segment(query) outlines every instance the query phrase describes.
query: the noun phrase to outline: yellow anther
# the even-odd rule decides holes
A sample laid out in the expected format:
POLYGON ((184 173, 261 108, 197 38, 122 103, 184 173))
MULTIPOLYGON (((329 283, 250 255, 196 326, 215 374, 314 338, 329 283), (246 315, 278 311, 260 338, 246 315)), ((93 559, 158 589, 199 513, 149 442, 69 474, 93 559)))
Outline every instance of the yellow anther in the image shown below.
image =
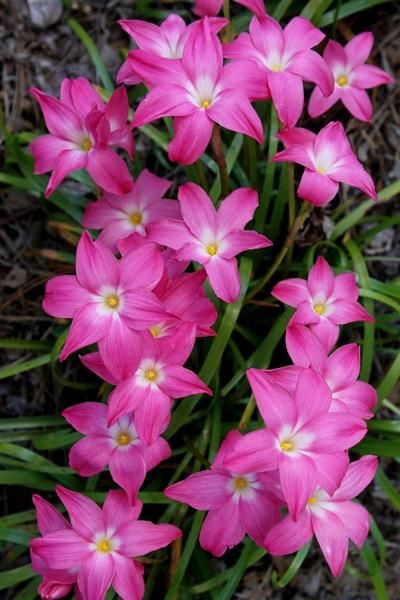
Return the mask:
POLYGON ((92 146, 92 143, 90 139, 89 138, 85 138, 82 143, 82 149, 87 152, 91 150, 92 146))
POLYGON ((109 540, 107 539, 101 539, 98 543, 97 541, 96 547, 98 551, 104 553, 108 553, 112 550, 112 546, 109 540))
POLYGON ((281 69, 281 65, 280 64, 276 64, 272 66, 271 69, 274 72, 279 72, 283 69, 281 69))
POLYGON ((201 104, 201 108, 206 109, 208 109, 211 103, 210 100, 203 100, 201 104))
POLYGON ((342 87, 346 86, 348 83, 348 77, 345 75, 340 75, 336 80, 337 84, 342 87))
POLYGON ((161 334, 161 329, 159 325, 154 325, 149 328, 149 330, 153 338, 159 338, 161 334))
POLYGON ((316 170, 317 173, 323 175, 327 172, 326 171, 325 168, 321 167, 317 167, 316 170))
POLYGON ((207 246, 206 250, 209 255, 213 256, 217 254, 218 249, 217 245, 213 244, 207 246))
POLYGON ((285 441, 280 443, 280 447, 283 451, 288 452, 286 451, 291 451, 293 448, 293 443, 289 441, 285 441))
POLYGON ((237 491, 241 491, 245 490, 248 486, 248 483, 246 479, 242 477, 236 477, 234 481, 234 486, 237 491))
POLYGON ((317 502, 317 499, 313 496, 309 498, 307 502, 308 505, 311 505, 317 502))
POLYGON ((142 214, 139 212, 134 212, 129 216, 130 220, 133 225, 140 225, 142 221, 142 214))
POLYGON ((127 433, 122 432, 118 435, 117 442, 119 446, 124 446, 128 445, 131 441, 131 436, 127 433))
POLYGON ((151 382, 154 382, 157 378, 158 375, 156 370, 154 369, 147 369, 144 374, 146 379, 151 382))
POLYGON ((110 308, 114 309, 118 308, 120 301, 118 295, 114 294, 110 294, 106 299, 106 303, 110 308))
POLYGON ((324 314, 325 310, 325 306, 322 304, 318 304, 314 306, 314 310, 316 314, 320 316, 324 314))

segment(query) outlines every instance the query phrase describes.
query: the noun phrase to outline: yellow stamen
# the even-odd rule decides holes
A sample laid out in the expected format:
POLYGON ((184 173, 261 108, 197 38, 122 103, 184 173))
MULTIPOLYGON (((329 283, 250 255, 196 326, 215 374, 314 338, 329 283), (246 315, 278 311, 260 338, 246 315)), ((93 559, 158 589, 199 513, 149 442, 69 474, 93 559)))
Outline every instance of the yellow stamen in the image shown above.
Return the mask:
POLYGON ((218 249, 217 245, 213 244, 207 246, 206 250, 209 255, 213 256, 217 254, 218 249))
POLYGON ((234 486, 237 491, 241 491, 245 490, 248 486, 248 483, 246 479, 242 477, 236 477, 234 481, 234 486))
POLYGON ((308 505, 311 505, 317 502, 317 499, 313 496, 309 498, 307 502, 308 505))
POLYGON ((82 149, 87 152, 91 150, 92 146, 92 143, 90 139, 89 138, 85 138, 82 143, 82 149))
POLYGON ((107 553, 111 552, 112 548, 112 546, 109 540, 105 539, 101 539, 98 543, 97 541, 96 547, 98 551, 103 553, 107 553))
POLYGON ((346 86, 348 83, 348 77, 345 75, 340 75, 336 80, 337 84, 342 87, 346 86))
POLYGON ((280 447, 283 451, 288 452, 286 451, 291 451, 293 448, 293 443, 289 441, 285 441, 280 443, 280 447))
POLYGON ((131 441, 131 438, 129 434, 124 432, 122 432, 118 435, 117 442, 119 446, 124 446, 128 445, 131 441))
POLYGON ((154 325, 149 328, 149 330, 153 338, 159 338, 161 335, 161 329, 159 325, 154 325))
POLYGON ((322 304, 318 304, 314 306, 314 310, 316 314, 320 316, 324 314, 325 310, 325 306, 322 304))
POLYGON ((323 167, 317 167, 316 172, 319 174, 324 175, 326 171, 323 167))
POLYGON ((211 101, 209 100, 203 100, 201 104, 201 108, 206 109, 208 109, 211 103, 211 101))
POLYGON ((279 72, 283 69, 281 69, 281 65, 277 64, 276 64, 272 66, 271 69, 274 72, 279 72))
POLYGON ((118 295, 114 294, 110 294, 106 299, 106 303, 109 307, 114 309, 118 308, 120 301, 118 295))
POLYGON ((144 374, 146 379, 150 381, 150 382, 154 382, 157 378, 158 375, 156 370, 154 369, 147 369, 144 374))
POLYGON ((130 220, 133 225, 140 225, 142 221, 142 214, 139 212, 134 212, 136 213, 132 213, 129 217, 130 220))

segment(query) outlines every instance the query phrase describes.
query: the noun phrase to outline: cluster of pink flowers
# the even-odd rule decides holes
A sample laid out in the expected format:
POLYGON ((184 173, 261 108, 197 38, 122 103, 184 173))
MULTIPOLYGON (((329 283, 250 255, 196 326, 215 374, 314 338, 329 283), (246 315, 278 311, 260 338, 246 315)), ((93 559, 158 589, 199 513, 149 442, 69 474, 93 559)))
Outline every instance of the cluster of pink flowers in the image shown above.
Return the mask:
MULTIPOLYGON (((137 43, 118 72, 118 82, 132 85, 143 81, 149 90, 128 124, 128 98, 125 88, 120 86, 106 103, 86 79, 63 80, 59 100, 33 88, 50 133, 32 141, 36 173, 52 172, 45 195, 50 195, 68 174, 84 167, 100 189, 100 197, 86 206, 82 226, 99 232, 95 241, 88 231, 83 232, 76 251, 76 275, 58 275, 47 283, 43 308, 51 316, 73 320, 60 359, 86 347, 97 345, 79 358, 85 366, 113 387, 106 404, 91 401, 67 408, 62 415, 83 436, 70 450, 69 463, 83 477, 90 477, 107 469, 120 490, 109 491, 102 509, 86 496, 58 486, 57 493, 68 512, 69 522, 43 498, 34 496, 40 533, 31 546, 33 569, 44 577, 38 591, 43 599, 61 598, 73 589, 82 600, 103 600, 111 585, 123 600, 140 600, 143 595, 143 568, 136 558, 170 543, 182 534, 176 527, 137 520, 142 506, 137 496, 148 472, 170 456, 172 450, 162 435, 167 429, 175 400, 194 394, 213 394, 196 373, 185 367, 197 338, 215 335, 216 308, 204 290, 206 280, 218 298, 231 304, 239 297, 241 286, 236 256, 247 250, 267 248, 273 243, 265 236, 245 228, 258 208, 257 191, 239 187, 215 206, 205 191, 193 182, 180 185, 176 200, 164 197, 172 183, 143 170, 135 181, 116 147, 133 154, 132 129, 167 116, 173 117, 174 134, 168 150, 170 161, 191 164, 203 154, 217 126, 263 141, 263 125, 251 102, 271 99, 283 126, 279 136, 285 147, 273 160, 296 162, 305 168, 297 193, 299 197, 315 205, 325 205, 338 193, 339 181, 360 189, 375 199, 374 183, 358 161, 339 122, 331 122, 317 134, 296 126, 304 106, 303 81, 315 83, 308 112, 316 117, 340 99, 354 116, 369 121, 372 109, 364 89, 392 81, 381 69, 363 64, 371 50, 371 34, 356 36, 344 49, 335 42, 329 42, 322 57, 313 49, 325 35, 302 16, 292 19, 284 29, 266 13, 262 0, 240 0, 254 12, 248 32, 223 45, 217 35, 229 22, 216 16, 221 8, 221 1, 197 0, 194 12, 202 18, 187 26, 178 15, 171 15, 159 26, 136 20, 119 23, 137 43), (198 267, 192 272, 186 271, 192 260, 198 267)), ((371 386, 358 380, 360 366, 359 347, 352 343, 332 351, 338 339, 340 324, 372 320, 360 303, 354 274, 334 274, 327 262, 320 256, 306 279, 288 279, 275 285, 272 296, 296 309, 286 331, 286 347, 294 364, 273 370, 250 369, 247 376, 266 427, 245 435, 231 430, 209 468, 167 488, 165 495, 208 512, 199 537, 202 547, 218 556, 241 541, 245 533, 273 554, 291 554, 315 534, 333 574, 338 575, 345 565, 349 538, 361 547, 369 529, 368 512, 351 500, 370 483, 376 469, 376 457, 368 456, 350 464, 348 450, 363 438, 377 395, 371 386)))

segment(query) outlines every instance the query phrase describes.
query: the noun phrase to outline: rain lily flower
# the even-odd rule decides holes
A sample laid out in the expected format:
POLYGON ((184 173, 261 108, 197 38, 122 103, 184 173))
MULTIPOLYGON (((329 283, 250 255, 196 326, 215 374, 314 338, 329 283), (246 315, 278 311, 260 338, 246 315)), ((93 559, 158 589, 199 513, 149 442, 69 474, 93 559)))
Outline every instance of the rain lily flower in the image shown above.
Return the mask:
POLYGON ((85 77, 74 80, 64 79, 61 85, 60 100, 46 94, 35 88, 31 88, 30 92, 40 104, 46 125, 50 133, 36 138, 30 146, 35 161, 34 174, 41 174, 53 171, 46 189, 46 197, 50 196, 68 174, 80 169, 85 168, 99 187, 113 194, 124 194, 132 189, 133 181, 125 162, 112 149, 117 146, 125 149, 131 158, 133 154, 133 137, 127 122, 129 105, 125 88, 117 88, 106 105, 85 77))
POLYGON ((368 534, 370 522, 369 515, 365 508, 352 501, 372 480, 377 468, 377 460, 375 456, 368 455, 350 464, 340 485, 333 494, 328 494, 322 487, 316 487, 314 492, 308 498, 306 507, 299 516, 298 520, 294 521, 288 516, 272 528, 268 533, 263 544, 271 554, 280 556, 295 552, 305 544, 315 535, 333 576, 338 576, 343 571, 348 555, 348 544, 350 538, 360 550, 368 534))
POLYGON ((174 116, 174 137, 169 146, 169 159, 184 164, 192 164, 203 154, 211 138, 212 131, 215 123, 230 130, 246 134, 261 143, 263 138, 263 126, 249 99, 265 97, 265 85, 261 71, 252 61, 239 61, 234 65, 223 65, 222 46, 216 34, 212 31, 208 17, 205 18, 191 31, 179 62, 160 58, 155 61, 154 56, 140 50, 135 51, 131 58, 132 66, 151 90, 138 106, 133 119, 133 126, 138 127, 165 116, 174 116))
POLYGON ((393 77, 380 68, 369 64, 364 64, 369 56, 373 43, 373 33, 365 32, 355 36, 343 47, 338 42, 330 40, 324 50, 323 57, 331 70, 335 81, 335 86, 331 95, 323 97, 319 88, 315 88, 311 95, 308 109, 310 116, 317 117, 324 113, 338 101, 341 100, 345 107, 354 117, 367 122, 371 121, 373 111, 371 102, 366 90, 384 84, 394 83, 393 77))
POLYGON ((148 223, 164 218, 179 218, 181 214, 177 200, 162 199, 172 182, 156 176, 144 169, 137 179, 132 190, 125 195, 118 195, 106 193, 98 200, 88 204, 82 222, 84 227, 102 230, 98 238, 102 242, 112 250, 116 250, 116 242, 135 232, 145 237, 148 223))
POLYGON ((259 13, 263 9, 257 5, 255 9, 258 15, 253 17, 250 24, 249 33, 242 33, 232 43, 224 45, 224 57, 234 59, 234 65, 237 60, 249 59, 259 66, 263 73, 266 84, 280 120, 289 130, 295 126, 301 115, 304 103, 303 81, 312 81, 320 88, 323 95, 329 95, 333 92, 334 82, 332 74, 321 56, 311 49, 315 45, 319 44, 325 36, 321 31, 313 26, 310 21, 302 17, 295 17, 288 23, 284 29, 271 17, 259 13))
POLYGON ((71 521, 71 528, 48 532, 41 538, 35 538, 31 543, 31 552, 40 557, 51 570, 79 569, 77 583, 82 600, 103 600, 110 586, 124 600, 141 599, 144 591, 143 570, 139 563, 132 559, 166 546, 181 536, 181 532, 177 527, 167 524, 156 525, 148 521, 137 521, 141 506, 140 501, 131 508, 126 494, 120 491, 112 491, 108 493, 102 509, 93 501, 83 495, 58 485, 56 491, 67 510, 71 521))
POLYGON ((339 325, 359 321, 373 322, 374 320, 358 302, 358 290, 355 273, 346 273, 335 276, 332 269, 323 257, 319 257, 310 271, 307 280, 292 278, 279 282, 273 289, 271 293, 277 299, 297 309, 292 319, 292 323, 308 325, 324 345, 326 352, 330 351, 336 342, 339 334, 339 325))
MULTIPOLYGON (((45 600, 50 600, 65 597, 75 586, 79 569, 78 567, 68 568, 61 567, 57 569, 51 569, 41 557, 35 553, 33 547, 30 548, 32 570, 42 575, 42 580, 37 590, 40 597, 45 600)), ((32 498, 36 510, 36 514, 39 532, 43 536, 59 531, 71 531, 71 526, 56 508, 39 495, 34 494, 32 498)))
POLYGON ((227 302, 234 302, 240 293, 240 277, 235 256, 244 251, 272 246, 272 242, 262 235, 254 231, 244 230, 245 225, 251 220, 258 204, 258 194, 249 188, 238 188, 222 201, 217 212, 211 200, 199 185, 188 183, 180 187, 178 194, 183 221, 168 219, 151 224, 148 229, 150 239, 175 250, 177 258, 183 260, 194 260, 203 265, 209 279, 211 286, 218 297, 227 302))
POLYGON ((339 191, 339 182, 358 188, 371 198, 377 199, 374 183, 355 155, 346 136, 343 126, 340 122, 332 122, 327 125, 317 134, 302 128, 295 128, 289 131, 281 131, 278 136, 285 146, 285 150, 277 153, 271 160, 278 162, 290 161, 306 167, 296 193, 299 197, 316 206, 323 206, 332 200, 339 191))
POLYGON ((125 376, 132 352, 132 346, 139 344, 138 331, 148 329, 153 323, 166 320, 168 316, 162 304, 151 291, 157 284, 162 276, 164 265, 162 257, 154 245, 148 244, 131 252, 118 261, 111 251, 100 242, 93 242, 89 234, 84 232, 78 245, 76 263, 76 276, 64 275, 53 278, 47 283, 43 309, 51 316, 74 319, 59 359, 64 360, 68 355, 80 348, 98 342, 99 350, 109 369, 117 376, 125 376))
POLYGON ((164 492, 167 497, 186 503, 196 509, 209 511, 201 529, 199 540, 201 547, 216 556, 221 556, 228 549, 240 543, 246 532, 258 545, 262 544, 267 533, 280 519, 279 507, 283 503, 273 490, 277 485, 273 474, 267 473, 258 474, 247 472, 239 475, 227 469, 223 463, 225 456, 233 452, 235 444, 241 437, 239 431, 231 431, 223 442, 209 470, 195 473, 186 479, 167 488, 164 492))
POLYGON ((225 467, 239 473, 268 471, 278 469, 284 498, 288 506, 290 516, 296 521, 318 485, 332 494, 342 479, 348 463, 346 450, 361 440, 366 435, 366 426, 364 421, 351 415, 328 412, 331 404, 332 394, 320 375, 311 369, 306 369, 300 373, 294 394, 290 394, 282 387, 269 381, 256 369, 249 369, 247 375, 260 412, 267 428, 247 434, 236 443, 233 453, 225 459, 225 467))
POLYGON ((136 434, 134 414, 129 414, 121 418, 111 427, 107 427, 107 406, 101 403, 93 402, 85 402, 66 409, 61 413, 68 423, 86 436, 72 446, 69 456, 69 466, 84 477, 90 477, 102 471, 108 463, 112 479, 125 491, 131 504, 135 502, 136 496, 145 478, 147 472, 169 457, 171 453, 168 443, 160 437, 151 446, 145 446, 136 434))

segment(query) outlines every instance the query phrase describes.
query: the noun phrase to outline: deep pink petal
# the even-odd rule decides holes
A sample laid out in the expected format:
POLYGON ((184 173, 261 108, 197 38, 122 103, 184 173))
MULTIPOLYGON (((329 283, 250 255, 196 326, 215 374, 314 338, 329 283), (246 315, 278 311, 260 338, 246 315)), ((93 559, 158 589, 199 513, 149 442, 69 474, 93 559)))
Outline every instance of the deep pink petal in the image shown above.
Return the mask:
POLYGON ((337 299, 332 304, 332 312, 329 316, 329 319, 334 323, 338 325, 359 321, 374 322, 374 320, 360 303, 342 299, 337 299))
POLYGON ((31 543, 31 550, 43 560, 49 569, 62 570, 78 567, 81 563, 89 554, 89 549, 86 541, 72 529, 65 529, 49 533, 45 537, 33 539, 31 543), (62 552, 59 551, 62 547, 62 552))
POLYGON ((263 546, 273 555, 278 556, 294 553, 308 542, 312 537, 313 533, 309 511, 304 512, 295 523, 288 515, 270 530, 265 538, 263 546))
POLYGON ((195 5, 193 10, 194 14, 200 17, 205 16, 203 15, 212 16, 217 15, 220 11, 222 7, 223 0, 195 0, 195 5))
POLYGON ((175 250, 179 249, 194 239, 188 228, 182 220, 174 219, 162 219, 162 220, 149 224, 148 229, 148 239, 150 240, 166 246, 175 250))
POLYGON ((340 93, 336 87, 333 92, 333 93, 328 96, 324 96, 317 85, 312 92, 310 98, 308 106, 308 112, 311 117, 315 118, 327 112, 340 98, 340 93))
POLYGON ((108 399, 108 410, 107 417, 109 426, 115 423, 118 418, 131 412, 137 408, 140 402, 144 402, 147 390, 145 388, 136 388, 134 375, 124 381, 120 382, 110 395, 108 399))
POLYGON ((199 541, 202 548, 207 551, 218 557, 223 555, 227 548, 232 548, 240 542, 244 536, 245 532, 240 522, 239 509, 239 503, 231 501, 229 505, 209 512, 205 519, 200 532, 199 541))
POLYGON ((68 489, 60 485, 56 485, 56 491, 58 496, 66 508, 68 512, 73 529, 82 537, 91 542, 95 534, 104 530, 104 518, 103 513, 99 506, 92 500, 81 494, 68 489))
POLYGON ((110 324, 110 316, 98 313, 98 303, 91 303, 83 306, 75 315, 70 328, 66 342, 60 355, 60 361, 65 360, 70 354, 78 349, 89 345, 101 339, 107 334, 110 324))
POLYGON ((347 57, 349 64, 354 67, 362 64, 366 62, 371 52, 374 40, 372 32, 364 32, 354 36, 346 45, 345 48, 345 53, 347 57))
POLYGON ((48 281, 46 287, 45 297, 42 305, 45 312, 55 317, 68 318, 72 318, 83 305, 90 301, 90 293, 79 284, 77 278, 71 275, 63 275, 52 278, 48 281))
POLYGON ((32 500, 36 510, 36 517, 39 531, 42 536, 57 531, 64 529, 69 529, 70 525, 67 521, 54 506, 37 494, 33 494, 32 500))
POLYGON ((108 192, 115 194, 124 194, 131 191, 134 183, 132 177, 126 164, 121 157, 116 154, 112 149, 104 147, 104 148, 92 150, 88 155, 88 159, 86 168, 88 172, 98 186, 108 192))
POLYGON ((75 171, 84 168, 87 164, 87 153, 79 150, 65 150, 56 157, 53 171, 49 180, 45 193, 46 198, 49 197, 62 182, 66 176, 75 171))
POLYGON ((284 496, 287 502, 289 514, 294 520, 298 519, 305 507, 308 500, 314 492, 317 484, 317 471, 313 460, 306 456, 298 455, 293 457, 282 451, 279 460, 279 471, 281 484, 284 496))
MULTIPOLYGON (((236 60, 224 66, 219 82, 223 89, 228 89, 237 92, 238 87, 237 82, 240 78, 240 93, 252 100, 269 98, 269 91, 267 85, 267 77, 264 69, 252 60, 236 60)), ((240 58, 252 58, 247 54, 242 54, 240 58)))
POLYGON ((313 513, 311 516, 313 529, 318 542, 331 571, 333 576, 337 577, 343 570, 347 559, 348 551, 348 539, 343 525, 340 519, 332 512, 327 513, 325 511, 323 516, 313 513))
POLYGON ((372 408, 378 403, 378 398, 376 390, 368 383, 360 381, 356 381, 355 383, 334 393, 333 398, 334 398, 333 405, 331 408, 332 411, 337 409, 334 408, 335 400, 339 400, 342 405, 344 404, 349 412, 355 416, 365 419, 369 419, 373 417, 372 408))
POLYGON ((350 164, 337 167, 328 175, 333 179, 337 180, 360 189, 362 191, 368 196, 376 200, 377 196, 372 178, 363 168, 361 164, 357 161, 355 161, 350 164))
POLYGON ((173 124, 174 128, 174 136, 168 147, 168 156, 171 161, 186 165, 196 162, 205 151, 210 140, 214 123, 208 115, 209 110, 196 109, 192 114, 182 117, 175 117, 173 124))
POLYGON ((245 531, 259 546, 263 546, 264 540, 268 532, 274 525, 280 521, 280 512, 277 504, 272 502, 260 492, 256 491, 254 499, 247 501, 243 496, 239 500, 239 513, 241 525, 245 531))
POLYGON ((356 497, 368 486, 374 477, 378 466, 378 460, 376 456, 366 455, 360 459, 351 463, 342 481, 340 486, 335 493, 333 497, 335 501, 348 500, 356 497))
POLYGON ((318 338, 323 345, 326 353, 329 353, 337 342, 339 335, 339 326, 331 322, 330 320, 321 318, 318 323, 314 323, 310 325, 312 331, 318 338))
POLYGON ((285 71, 276 72, 270 71, 268 74, 268 83, 273 102, 278 114, 279 118, 288 129, 294 127, 300 118, 303 109, 304 97, 303 83, 301 77, 285 71))
POLYGON ((289 366, 266 370, 262 370, 263 375, 270 380, 273 384, 278 385, 285 389, 292 397, 295 391, 300 372, 303 371, 301 367, 293 365, 289 365, 289 366))
POLYGON ((77 278, 80 285, 94 293, 98 293, 103 286, 111 286, 117 289, 120 279, 118 263, 111 251, 100 242, 94 242, 86 230, 81 237, 77 248, 76 265, 77 278))
POLYGON ((266 14, 265 4, 263 0, 236 0, 237 3, 242 5, 246 7, 254 13, 257 17, 261 18, 267 15, 266 14))
POLYGON ((290 20, 284 29, 285 49, 286 52, 291 55, 308 49, 320 43, 325 37, 324 33, 313 25, 309 20, 301 16, 297 16, 290 20))
POLYGON ((222 507, 229 502, 230 497, 234 491, 229 488, 232 478, 229 474, 210 470, 192 474, 188 478, 169 487, 164 490, 164 494, 168 497, 178 501, 189 505, 198 510, 214 510, 222 507))
POLYGON ((393 83, 394 80, 392 76, 387 73, 382 69, 373 65, 366 64, 358 66, 352 71, 351 78, 351 85, 362 89, 366 89, 378 86, 384 84, 388 84, 393 83))
POLYGON ((127 122, 129 107, 128 96, 125 87, 121 86, 114 91, 109 100, 105 109, 105 113, 110 125, 111 131, 121 129, 127 126, 127 122))
POLYGON ((146 521, 135 521, 122 526, 118 531, 118 536, 121 540, 121 545, 119 551, 122 555, 129 557, 135 557, 144 555, 169 545, 173 541, 182 536, 182 531, 173 525, 165 524, 156 524, 146 521))
POLYGON ((339 518, 343 525, 346 534, 357 546, 361 550, 362 547, 367 537, 370 525, 370 519, 368 511, 363 507, 351 501, 344 501, 340 502, 332 502, 331 505, 335 514, 339 518))
POLYGON ((115 448, 110 455, 109 464, 110 473, 112 478, 126 493, 131 504, 134 502, 138 492, 146 476, 146 467, 143 456, 143 452, 132 444, 125 448, 115 448))
POLYGON ((280 453, 277 448, 278 446, 277 438, 264 428, 256 431, 249 433, 239 439, 235 445, 233 450, 224 461, 224 466, 232 471, 244 474, 252 472, 260 472, 273 470, 277 468, 278 462, 278 458, 280 453))
POLYGON ((327 384, 320 374, 318 374, 314 369, 310 368, 301 370, 298 379, 294 397, 299 416, 298 423, 305 423, 312 419, 328 412, 332 399, 332 394, 327 384))
POLYGON ((79 356, 82 363, 90 370, 94 373, 100 378, 113 385, 117 385, 120 381, 112 375, 105 365, 101 357, 99 352, 94 352, 79 356))
POLYGON ((339 184, 328 176, 312 171, 305 169, 298 188, 297 191, 297 195, 301 198, 309 202, 315 206, 323 206, 332 200, 338 192, 339 188, 339 184))
POLYGON ((103 362, 114 379, 118 381, 123 380, 132 375, 136 370, 139 364, 141 356, 140 351, 140 334, 129 329, 121 317, 115 313, 110 321, 110 326, 105 336, 98 342, 99 352, 103 362))
POLYGON ((104 110, 105 105, 98 93, 87 79, 83 77, 79 77, 75 79, 65 79, 61 82, 60 95, 61 101, 75 110, 80 117, 84 117, 94 108, 100 111, 104 110))
POLYGON ((330 297, 334 289, 335 277, 332 269, 326 260, 321 256, 319 256, 309 272, 307 283, 309 289, 312 297, 317 297, 319 302, 321 298, 321 304, 330 297))
POLYGON ((228 303, 236 302, 240 292, 240 277, 236 259, 235 258, 229 259, 217 256, 211 259, 204 265, 212 288, 216 295, 221 299, 228 303))
POLYGON ((233 451, 237 442, 241 439, 242 436, 238 430, 232 430, 228 432, 225 438, 222 442, 212 463, 212 469, 218 469, 225 470, 224 461, 225 457, 233 451))
POLYGON ((290 278, 282 281, 275 285, 271 292, 272 295, 280 301, 293 307, 297 307, 300 303, 309 301, 310 297, 306 282, 304 279, 296 278, 290 278))
POLYGON ((355 87, 349 87, 341 91, 340 98, 347 110, 356 118, 365 122, 371 122, 373 115, 373 109, 371 101, 367 93, 364 89, 359 89, 355 87))
POLYGON ((72 142, 48 134, 37 137, 30 143, 30 149, 34 158, 34 174, 42 174, 54 169, 56 162, 57 156, 66 150, 76 150, 76 145, 72 142))
POLYGON ((143 169, 135 181, 134 193, 133 191, 134 196, 144 202, 146 206, 151 204, 162 198, 172 184, 170 180, 159 177, 152 173, 147 169, 143 169))
POLYGON ((104 600, 106 593, 111 585, 114 577, 115 570, 113 556, 109 553, 103 553, 95 551, 91 553, 90 557, 85 559, 80 566, 78 577, 78 586, 82 595, 85 600, 104 600))
POLYGON ((255 231, 249 230, 245 230, 243 231, 233 231, 225 236, 224 243, 227 246, 222 253, 225 258, 232 258, 244 251, 269 247, 273 244, 269 239, 255 231))
POLYGON ((285 339, 287 352, 295 365, 305 368, 311 366, 321 373, 326 361, 326 352, 322 343, 309 327, 299 324, 289 323, 286 329, 286 335, 285 339))
POLYGON ((330 454, 323 454, 316 452, 312 455, 317 471, 317 485, 331 495, 337 490, 349 466, 349 460, 347 452, 343 451, 330 454))
POLYGON ((331 413, 320 416, 314 419, 302 429, 312 432, 314 439, 309 442, 308 449, 317 453, 330 453, 348 449, 358 443, 365 435, 367 431, 365 421, 347 414, 331 413))
POLYGON ((121 273, 121 286, 124 291, 137 289, 151 291, 159 282, 162 276, 164 269, 164 263, 163 256, 157 248, 155 244, 146 244, 126 254, 119 262, 121 273))
POLYGON ((169 85, 160 85, 151 90, 137 108, 132 123, 134 127, 139 127, 163 117, 168 116, 181 117, 190 115, 197 109, 193 103, 186 99, 188 95, 183 87, 171 84, 169 85))
POLYGON ((107 493, 103 506, 103 510, 106 524, 116 532, 127 523, 138 519, 143 506, 141 501, 137 499, 133 506, 129 500, 127 494, 123 491, 114 489, 107 493))
POLYGON ((166 460, 170 457, 171 453, 171 449, 167 441, 160 437, 150 446, 143 446, 142 451, 146 466, 147 471, 151 470, 161 462, 166 460))
POLYGON ((236 90, 237 92, 227 91, 220 94, 207 111, 210 118, 224 128, 241 133, 253 138, 261 144, 263 140, 263 129, 261 121, 257 113, 251 104, 248 98, 236 90))
POLYGON ((51 96, 44 93, 36 88, 30 88, 31 95, 39 102, 44 118, 47 127, 51 134, 63 139, 68 140, 74 139, 74 135, 78 132, 80 133, 82 129, 78 115, 74 111, 59 100, 51 96))
MULTIPOLYGON (((159 56, 155 59, 154 53, 136 49, 128 53, 128 60, 133 72, 137 74, 147 87, 151 88, 155 86, 174 85, 181 86, 183 80, 184 82, 186 77, 180 60, 173 60, 159 56)), ((184 88, 181 88, 180 97, 181 103, 184 92, 184 88)), ((133 123, 135 127, 137 124, 134 116, 133 123)))
MULTIPOLYGON (((317 162, 321 162, 323 166, 332 166, 337 163, 342 164, 346 162, 350 157, 354 156, 350 143, 346 135, 343 125, 340 121, 332 121, 320 130, 316 138, 314 146, 315 160, 317 162)), ((331 169, 329 169, 329 174, 330 176, 331 169)))
POLYGON ((293 145, 298 145, 308 150, 312 150, 315 142, 317 138, 317 135, 309 130, 301 127, 295 127, 292 129, 285 129, 277 133, 276 136, 284 145, 287 149, 293 145))
POLYGON ((284 426, 293 427, 297 420, 297 410, 295 402, 291 395, 282 386, 273 383, 267 373, 259 369, 251 368, 246 373, 248 379, 255 397, 260 412, 268 428, 274 431, 280 430, 284 426))
POLYGON ((105 467, 108 461, 111 448, 110 442, 107 438, 87 436, 80 440, 72 446, 69 455, 69 466, 76 471, 82 477, 90 477, 102 471, 105 467))
POLYGON ((128 291, 124 293, 124 304, 122 314, 124 321, 131 329, 141 331, 145 330, 157 323, 167 320, 169 316, 163 305, 152 292, 133 290, 135 291, 128 291))
POLYGON ((192 29, 185 45, 182 57, 182 66, 194 85, 199 79, 206 78, 215 84, 221 74, 223 61, 222 50, 222 45, 215 32, 211 29, 209 19, 206 17, 200 21, 198 26, 192 29))
MULTIPOLYGON (((297 144, 290 145, 284 150, 279 152, 273 156, 271 160, 274 162, 293 162, 302 165, 308 169, 313 170, 314 166, 309 154, 305 145, 297 144)), ((282 139, 282 134, 278 135, 279 139, 282 139)), ((299 129, 301 128, 293 128, 295 129, 299 129)))
POLYGON ((218 209, 217 215, 218 225, 218 230, 222 233, 236 230, 243 229, 253 217, 258 205, 258 195, 256 191, 250 188, 238 188, 228 195, 221 203, 218 209))
POLYGON ((157 440, 158 436, 164 432, 168 425, 170 419, 171 409, 171 398, 158 389, 154 389, 148 388, 145 400, 136 410, 135 415, 135 424, 138 435, 143 442, 147 445, 151 445, 157 440))
POLYGON ((107 408, 103 403, 91 401, 93 402, 84 402, 68 408, 63 411, 62 415, 71 426, 82 434, 97 436, 106 435, 107 431, 107 408))
POLYGON ((159 52, 161 42, 163 38, 160 28, 156 25, 140 19, 136 19, 126 20, 122 19, 117 22, 121 27, 136 43, 139 48, 153 53, 157 55, 159 52))
POLYGON ((355 382, 360 372, 360 348, 357 344, 353 343, 339 348, 328 358, 324 372, 324 376, 333 392, 338 391, 349 386, 351 384, 355 382))
POLYGON ((160 384, 160 388, 169 396, 173 398, 182 398, 194 394, 205 394, 212 395, 212 392, 194 372, 182 366, 174 365, 169 365, 165 367, 165 379, 160 384))
POLYGON ((310 81, 316 84, 321 90, 324 95, 328 96, 333 93, 334 87, 334 81, 332 73, 330 69, 323 58, 313 50, 306 50, 296 54, 294 58, 290 61, 288 69, 292 73, 299 76, 305 81, 310 81))
POLYGON ((318 323, 323 320, 315 311, 310 301, 302 302, 297 306, 297 309, 291 320, 291 323, 298 324, 309 325, 318 323))
POLYGON ((216 232, 216 212, 211 200, 204 190, 199 185, 192 183, 187 183, 179 187, 178 198, 180 203, 183 220, 194 236, 201 239, 209 234, 214 235, 216 232))
POLYGON ((117 553, 113 556, 115 572, 112 585, 118 595, 125 600, 142 600, 144 592, 144 585, 143 576, 135 562, 128 558, 117 553))

